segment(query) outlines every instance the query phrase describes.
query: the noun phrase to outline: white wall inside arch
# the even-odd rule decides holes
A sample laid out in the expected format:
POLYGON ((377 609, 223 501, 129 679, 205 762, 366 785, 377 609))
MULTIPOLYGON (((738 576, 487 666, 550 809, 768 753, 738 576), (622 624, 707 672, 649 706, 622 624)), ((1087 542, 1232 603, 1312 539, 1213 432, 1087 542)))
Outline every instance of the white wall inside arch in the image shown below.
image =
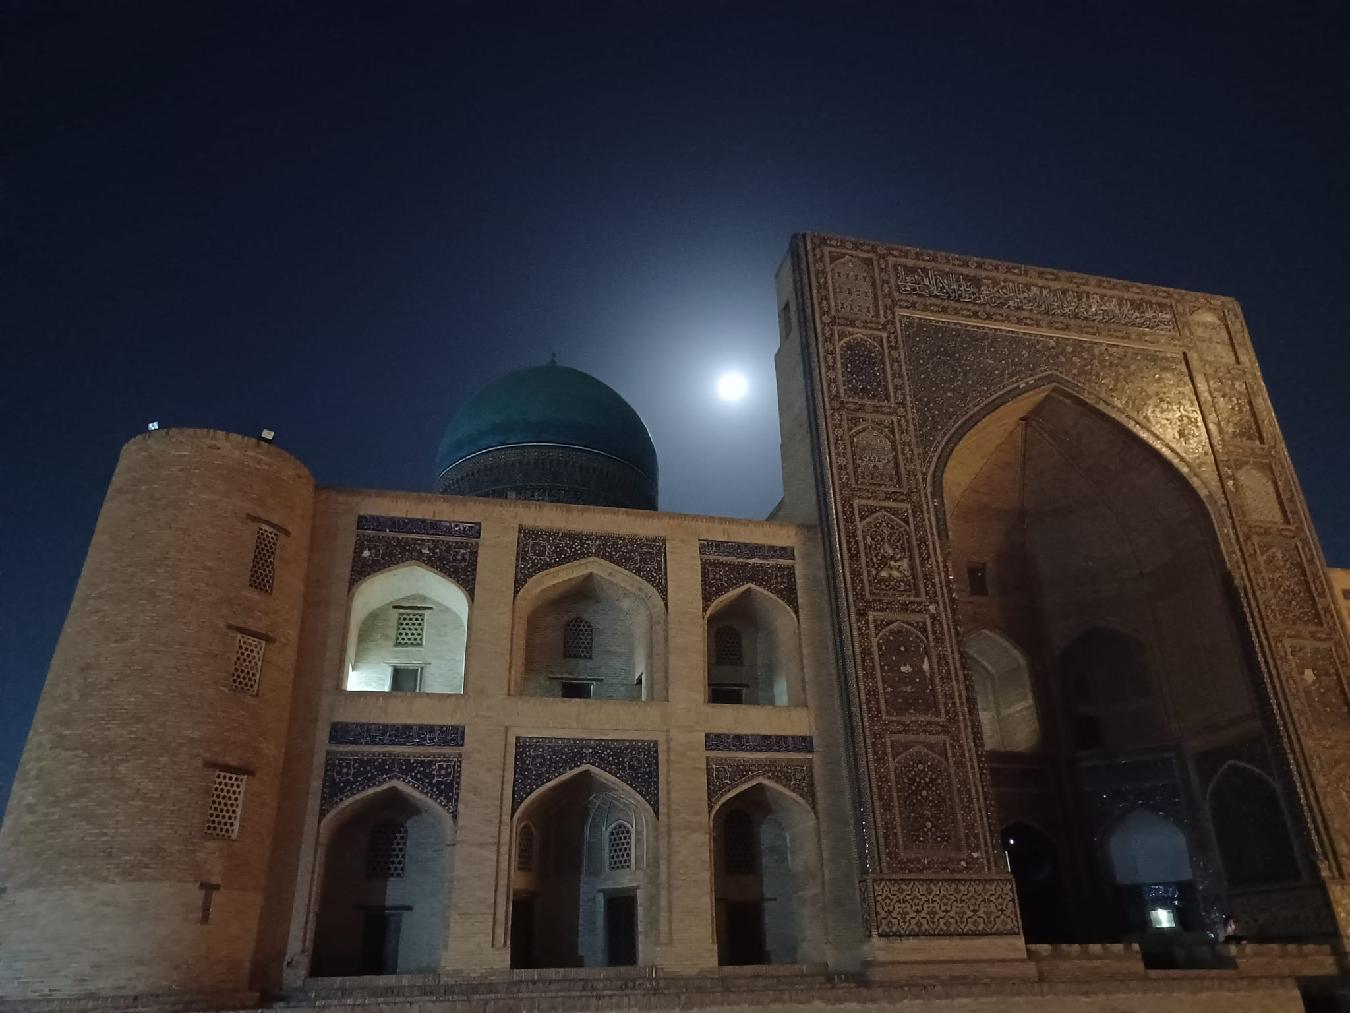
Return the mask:
POLYGON ((986 750, 1028 751, 1036 748, 1042 738, 1029 667, 1024 655, 1006 638, 990 630, 977 630, 962 641, 962 650, 971 671, 986 750))
POLYGON ((706 658, 708 686, 743 686, 745 704, 800 706, 803 700, 801 649, 796 619, 790 608, 779 599, 754 586, 748 586, 716 604, 706 621, 706 658), (739 634, 742 660, 740 665, 719 664, 716 650, 718 630, 725 626, 739 634))
POLYGON ((463 693, 469 602, 463 590, 447 578, 414 563, 377 574, 361 584, 353 596, 348 629, 345 689, 356 691, 390 691, 393 666, 421 667, 421 692, 463 693), (425 611, 423 643, 419 646, 399 646, 394 642, 399 606, 425 611))

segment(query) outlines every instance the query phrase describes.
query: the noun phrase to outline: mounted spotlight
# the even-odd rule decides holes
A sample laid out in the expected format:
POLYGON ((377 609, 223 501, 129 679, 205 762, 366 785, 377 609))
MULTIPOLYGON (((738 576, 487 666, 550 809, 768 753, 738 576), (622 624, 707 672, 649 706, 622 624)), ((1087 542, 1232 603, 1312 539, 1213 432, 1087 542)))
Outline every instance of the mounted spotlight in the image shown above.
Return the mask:
POLYGON ((274 430, 265 428, 261 432, 261 439, 266 442, 272 442, 275 436, 274 430))
POLYGON ((153 421, 148 424, 147 429, 152 432, 158 430, 160 427, 160 423, 157 421, 153 421))

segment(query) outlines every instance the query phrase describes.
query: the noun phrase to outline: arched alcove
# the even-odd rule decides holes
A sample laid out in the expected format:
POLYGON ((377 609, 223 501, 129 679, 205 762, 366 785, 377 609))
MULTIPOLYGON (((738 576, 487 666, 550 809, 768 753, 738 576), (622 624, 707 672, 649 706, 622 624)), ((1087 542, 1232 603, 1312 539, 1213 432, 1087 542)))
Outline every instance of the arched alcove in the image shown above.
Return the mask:
POLYGON ((581 768, 533 793, 520 807, 513 822, 516 844, 516 859, 511 877, 510 943, 512 968, 630 966, 651 961, 646 949, 656 938, 659 910, 659 857, 656 819, 650 808, 629 787, 590 767, 581 768), (525 869, 520 859, 527 838, 534 858, 525 869))
POLYGON ((1245 763, 1230 761, 1224 765, 1211 783, 1207 796, 1207 804, 1218 845, 1226 879, 1230 887, 1248 887, 1299 880, 1300 873, 1284 809, 1276 786, 1266 775, 1245 763))
MULTIPOLYGON (((1052 385, 1000 397, 971 413, 938 452, 933 479, 940 492, 959 625, 974 632, 963 645, 985 736, 999 822, 1053 826, 1065 893, 1064 941, 1098 941, 1150 930, 1152 914, 1202 928, 1222 909, 1225 889, 1219 856, 1240 828, 1212 816, 1196 774, 1204 751, 1238 746, 1287 761, 1260 698, 1266 691, 1247 618, 1237 603, 1205 482, 1186 470, 1172 450, 1135 419, 1066 386, 1052 385), (1116 825, 1117 815, 1149 799, 1177 810, 1170 836, 1154 825, 1152 842, 1182 840, 1189 849, 1184 876, 1178 863, 1171 880, 1144 883, 1130 858, 1146 841, 1138 822, 1165 819, 1156 813, 1116 825), (1021 715, 1039 717, 1039 742, 1028 750, 1031 732, 1006 724, 1005 685, 1021 703, 1021 715), (1210 823, 1216 833, 1180 833, 1210 823)), ((1272 824, 1295 847, 1283 821, 1272 824)))
POLYGON ((744 787, 721 801, 712 815, 713 872, 719 964, 728 965, 809 963, 823 959, 823 919, 820 853, 814 814, 804 801, 768 781, 758 781, 744 787))
POLYGON ((321 867, 311 966, 312 976, 344 976, 433 972, 440 969, 445 942, 453 868, 454 825, 445 811, 396 784, 354 799, 326 819, 320 839, 321 867))
POLYGON ((1015 882, 1024 936, 1028 943, 1045 943, 1063 939, 1067 930, 1065 919, 1066 915, 1058 847, 1050 837, 1034 825, 1019 821, 1003 827, 1002 841, 1015 882))
POLYGON ((648 583, 603 560, 588 559, 536 575, 516 597, 513 641, 512 692, 519 695, 621 700, 665 699, 665 613, 663 603, 648 583))
POLYGON ((801 650, 796 616, 782 600, 754 585, 746 585, 723 596, 710 607, 705 625, 708 699, 711 703, 736 703, 780 706, 801 704, 803 699, 801 650))
POLYGON ((962 653, 971 672, 986 750, 1023 752, 1036 749, 1041 739, 1040 725, 1029 665, 1023 653, 1005 637, 991 630, 977 630, 962 640, 962 653))
POLYGON ((470 599, 458 585, 445 576, 417 563, 407 563, 372 575, 360 583, 353 592, 349 615, 344 688, 353 691, 463 693, 470 599))

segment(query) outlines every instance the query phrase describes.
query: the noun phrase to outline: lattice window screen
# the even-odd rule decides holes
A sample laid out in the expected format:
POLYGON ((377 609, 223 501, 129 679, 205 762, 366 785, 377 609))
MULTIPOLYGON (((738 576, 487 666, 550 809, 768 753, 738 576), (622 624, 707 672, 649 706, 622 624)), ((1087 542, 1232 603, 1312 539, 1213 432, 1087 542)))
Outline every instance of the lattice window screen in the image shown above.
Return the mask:
POLYGON ((396 619, 395 646, 402 647, 416 647, 423 646, 425 634, 425 611, 410 609, 395 609, 396 619))
POLYGON ((531 824, 527 823, 521 826, 518 837, 516 867, 518 871, 531 872, 534 868, 536 837, 535 830, 531 824))
POLYGON ((265 641, 259 638, 241 633, 238 637, 234 664, 231 676, 230 687, 234 690, 254 695, 258 693, 265 645, 265 641))
POLYGON ((263 525, 258 527, 255 539, 255 545, 248 583, 251 588, 268 593, 273 591, 275 577, 276 557, 279 537, 276 529, 263 525))
POLYGON ((743 644, 740 631, 730 626, 721 626, 716 629, 714 636, 714 661, 715 665, 740 666, 744 664, 743 644))
POLYGON ((633 831, 631 825, 625 822, 617 822, 609 828, 607 844, 608 870, 613 871, 631 869, 633 865, 633 831))
POLYGON ((367 850, 366 876, 370 879, 383 879, 404 878, 406 871, 407 841, 407 825, 394 820, 387 820, 377 824, 371 829, 367 850))
POLYGON ((247 775, 223 770, 214 770, 205 826, 206 835, 213 838, 232 839, 237 838, 242 810, 242 803, 247 775))
POLYGON ((564 627, 563 648, 563 658, 591 659, 593 655, 594 633, 591 623, 579 616, 568 620, 564 627))

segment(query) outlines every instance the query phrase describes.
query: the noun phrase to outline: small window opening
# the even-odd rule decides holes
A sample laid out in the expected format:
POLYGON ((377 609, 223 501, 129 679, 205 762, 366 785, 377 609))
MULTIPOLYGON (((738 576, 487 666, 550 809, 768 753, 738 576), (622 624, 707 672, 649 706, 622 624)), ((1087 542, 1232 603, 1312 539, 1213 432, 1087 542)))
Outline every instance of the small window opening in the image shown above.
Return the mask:
POLYGON ((236 772, 214 769, 205 824, 205 832, 208 837, 224 839, 236 839, 239 830, 243 797, 247 775, 236 772))
POLYGON ((573 680, 565 680, 561 682, 560 692, 561 698, 574 699, 591 699, 593 695, 593 685, 589 682, 573 680))
POLYGON ((714 664, 718 666, 742 666, 744 662, 743 643, 740 631, 734 627, 725 625, 717 628, 714 634, 714 664))
POLYGON ((386 820, 375 825, 370 832, 367 849, 366 874, 367 879, 387 879, 404 878, 406 870, 407 842, 407 825, 396 820, 386 820))
POLYGON ((967 566, 968 587, 970 596, 989 596, 988 573, 988 567, 986 563, 972 563, 967 566))
POLYGON ((240 633, 237 639, 236 653, 230 681, 230 688, 234 690, 252 695, 258 695, 265 643, 261 638, 240 633))
POLYGON ((422 673, 422 666, 391 666, 390 691, 395 692, 417 692, 421 690, 422 673))
POLYGON ((625 822, 617 822, 609 828, 607 844, 608 871, 630 870, 633 866, 633 831, 631 825, 625 822))
POLYGON ((524 872, 533 872, 535 865, 535 857, 536 835, 532 824, 524 823, 519 831, 517 843, 516 870, 524 872))
POLYGON ((749 813, 742 809, 735 809, 728 813, 723 822, 723 856, 725 873, 732 875, 752 875, 758 871, 756 834, 753 820, 749 813))
POLYGON ((262 525, 257 528, 255 543, 248 581, 249 587, 270 594, 274 589, 276 555, 279 538, 278 531, 268 526, 262 525))
POLYGON ((591 659, 593 654, 594 631, 591 623, 581 617, 573 617, 567 621, 564 627, 563 642, 563 657, 569 659, 591 659))
POLYGON ((421 609, 406 609, 396 608, 395 647, 419 647, 424 645, 426 611, 421 609))
POLYGON ((709 702, 713 704, 744 704, 745 687, 730 685, 714 685, 709 687, 709 702))

